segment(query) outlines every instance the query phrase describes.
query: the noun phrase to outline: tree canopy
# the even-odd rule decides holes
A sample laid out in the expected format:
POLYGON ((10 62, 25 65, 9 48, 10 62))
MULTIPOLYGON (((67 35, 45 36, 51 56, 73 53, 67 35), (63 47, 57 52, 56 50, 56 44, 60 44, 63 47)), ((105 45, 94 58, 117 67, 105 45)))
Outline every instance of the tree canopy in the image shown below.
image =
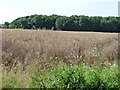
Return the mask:
POLYGON ((4 28, 14 28, 31 29, 40 29, 44 28, 49 29, 59 30, 76 31, 95 31, 99 32, 97 31, 108 32, 119 32, 120 30, 120 17, 106 17, 94 16, 90 16, 92 17, 82 15, 80 16, 74 15, 67 17, 69 16, 64 16, 56 15, 54 14, 49 16, 45 15, 38 15, 34 14, 36 15, 27 16, 18 18, 12 21, 11 23, 5 22, 4 26, 6 27, 4 28))

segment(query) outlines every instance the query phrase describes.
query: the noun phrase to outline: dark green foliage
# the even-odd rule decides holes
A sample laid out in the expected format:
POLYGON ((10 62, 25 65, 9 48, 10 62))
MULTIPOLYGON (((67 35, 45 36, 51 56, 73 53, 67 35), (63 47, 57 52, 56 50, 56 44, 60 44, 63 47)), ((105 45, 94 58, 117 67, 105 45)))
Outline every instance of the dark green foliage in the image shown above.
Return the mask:
POLYGON ((36 29, 44 27, 43 26, 43 19, 41 15, 40 16, 36 15, 32 18, 31 19, 31 23, 33 27, 31 28, 36 29))
POLYGON ((77 31, 95 31, 100 32, 98 31, 107 32, 119 32, 120 26, 120 18, 118 17, 104 17, 96 16, 92 17, 86 16, 80 16, 74 15, 69 17, 65 16, 61 16, 55 15, 54 14, 49 16, 45 15, 33 15, 19 18, 15 20, 9 24, 10 23, 5 23, 5 27, 8 28, 15 28, 32 29, 41 29, 43 28, 56 30, 60 30, 77 31))
POLYGON ((9 22, 5 22, 3 26, 1 27, 4 28, 9 28, 9 22))
POLYGON ((89 18, 90 22, 91 26, 90 25, 90 30, 100 31, 101 29, 101 21, 102 17, 91 17, 89 18))
POLYGON ((113 32, 111 31, 116 31, 120 28, 118 28, 119 24, 118 26, 119 23, 115 17, 106 17, 102 19, 101 22, 101 26, 103 31, 108 31, 113 32))
POLYGON ((62 16, 64 17, 59 17, 56 21, 56 28, 59 30, 67 30, 67 24, 66 26, 68 18, 69 17, 62 16))
POLYGON ((88 18, 90 17, 85 16, 81 16, 79 20, 79 25, 81 30, 88 30, 86 31, 90 30, 91 24, 89 19, 88 18))

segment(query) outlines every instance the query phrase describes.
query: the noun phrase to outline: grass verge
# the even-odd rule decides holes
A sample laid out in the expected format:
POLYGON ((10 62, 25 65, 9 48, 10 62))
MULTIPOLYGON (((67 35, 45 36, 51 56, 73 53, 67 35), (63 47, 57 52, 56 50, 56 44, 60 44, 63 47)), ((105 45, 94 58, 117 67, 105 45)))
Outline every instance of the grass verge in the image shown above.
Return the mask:
POLYGON ((20 67, 21 65, 15 68, 14 66, 9 72, 5 71, 4 70, 3 77, 3 88, 71 88, 75 89, 80 88, 82 89, 83 88, 106 89, 112 89, 117 88, 115 89, 120 89, 120 87, 118 84, 118 68, 116 64, 114 64, 110 66, 105 66, 103 67, 99 65, 96 65, 88 66, 83 63, 78 62, 75 64, 71 66, 66 65, 63 61, 56 61, 56 62, 49 64, 52 65, 48 68, 50 69, 38 69, 37 65, 33 64, 26 66, 26 69, 24 70, 20 67))

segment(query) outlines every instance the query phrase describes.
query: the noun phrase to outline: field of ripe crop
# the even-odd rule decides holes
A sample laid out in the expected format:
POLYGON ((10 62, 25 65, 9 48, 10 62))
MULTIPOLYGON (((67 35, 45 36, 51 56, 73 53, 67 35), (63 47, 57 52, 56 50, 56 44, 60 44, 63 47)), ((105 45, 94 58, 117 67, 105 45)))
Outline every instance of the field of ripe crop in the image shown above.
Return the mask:
POLYGON ((50 88, 54 87, 65 88, 75 87, 79 88, 80 87, 84 88, 88 87, 89 88, 91 87, 96 89, 101 87, 104 88, 113 88, 118 87, 117 76, 118 76, 117 67, 118 42, 118 34, 116 33, 108 33, 86 32, 68 32, 44 30, 2 30, 2 65, 3 69, 2 76, 2 87, 10 87, 14 88, 18 87, 36 88, 43 87, 50 88), (97 70, 96 68, 97 65, 97 70), (72 79, 67 79, 70 78, 72 79))

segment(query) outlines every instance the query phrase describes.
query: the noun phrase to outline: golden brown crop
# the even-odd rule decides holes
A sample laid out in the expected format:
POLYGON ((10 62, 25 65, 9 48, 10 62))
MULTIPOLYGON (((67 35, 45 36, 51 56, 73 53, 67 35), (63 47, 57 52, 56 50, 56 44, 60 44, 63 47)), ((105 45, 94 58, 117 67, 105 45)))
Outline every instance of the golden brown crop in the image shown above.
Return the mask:
POLYGON ((48 62, 52 60, 62 60, 66 63, 68 64, 72 64, 76 62, 77 59, 84 60, 88 60, 86 61, 90 64, 92 64, 97 60, 105 64, 108 62, 113 63, 113 61, 117 58, 118 38, 118 34, 116 33, 107 33, 87 32, 69 32, 42 30, 2 30, 2 60, 5 65, 8 66, 14 63, 19 62, 26 64, 30 60, 35 60, 33 59, 42 60, 45 64, 46 60, 48 62))

